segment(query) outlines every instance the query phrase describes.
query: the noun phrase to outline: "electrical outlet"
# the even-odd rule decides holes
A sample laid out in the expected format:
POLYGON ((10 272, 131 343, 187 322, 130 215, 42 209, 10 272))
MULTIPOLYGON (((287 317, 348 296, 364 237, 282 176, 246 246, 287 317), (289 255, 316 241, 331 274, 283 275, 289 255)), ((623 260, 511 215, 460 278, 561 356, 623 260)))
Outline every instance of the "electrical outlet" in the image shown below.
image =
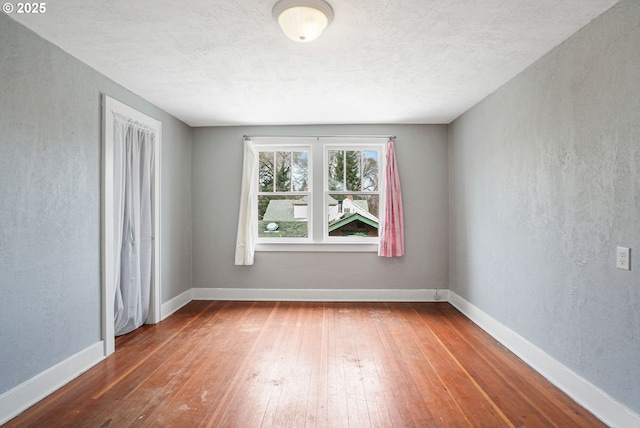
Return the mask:
POLYGON ((616 254, 616 267, 620 269, 626 270, 630 270, 630 249, 625 247, 617 247, 616 254))

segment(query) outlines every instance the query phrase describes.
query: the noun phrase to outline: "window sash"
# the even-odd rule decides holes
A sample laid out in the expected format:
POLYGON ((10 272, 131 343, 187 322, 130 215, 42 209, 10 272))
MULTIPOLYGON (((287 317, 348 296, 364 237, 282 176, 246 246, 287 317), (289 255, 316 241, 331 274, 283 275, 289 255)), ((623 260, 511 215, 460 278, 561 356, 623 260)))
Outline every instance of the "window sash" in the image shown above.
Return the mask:
MULTIPOLYGON (((348 144, 325 144, 323 148, 324 155, 323 170, 323 234, 322 241, 326 243, 363 243, 370 244, 379 242, 380 220, 384 212, 384 202, 381 193, 381 188, 383 188, 384 170, 384 144, 365 144, 352 143, 348 144), (377 197, 378 201, 378 206, 377 225, 378 233, 374 236, 360 236, 356 234, 341 236, 331 236, 330 218, 332 213, 329 207, 330 195, 337 195, 347 197, 368 196, 377 197), (363 169, 362 161, 365 152, 375 152, 377 156, 377 172, 374 177, 377 183, 376 190, 363 190, 364 182, 362 175, 363 169), (360 190, 346 190, 348 181, 347 178, 346 152, 361 152, 360 164, 359 167, 360 190), (340 152, 344 152, 343 164, 343 190, 331 190, 330 161, 330 152, 340 152)), ((362 219, 366 221, 369 219, 362 219)))
MULTIPOLYGON (((311 146, 296 144, 259 144, 257 148, 259 160, 258 165, 258 191, 256 195, 260 211, 260 198, 273 198, 268 201, 286 198, 293 200, 307 197, 307 210, 309 214, 306 221, 298 221, 298 223, 307 223, 307 237, 283 236, 268 237, 266 231, 260 226, 266 226, 266 220, 254 219, 254 224, 257 238, 256 243, 276 244, 287 243, 308 243, 313 241, 313 221, 312 217, 313 197, 313 185, 312 181, 313 167, 311 146), (302 153, 306 153, 307 171, 306 186, 296 186, 294 175, 294 153, 302 153), (290 164, 288 190, 279 189, 277 168, 280 166, 278 157, 280 153, 288 153, 290 164), (267 158, 263 154, 272 154, 272 182, 270 191, 261 191, 263 180, 260 174, 262 160, 267 158), (294 190, 301 187, 308 190, 294 190)), ((293 226, 294 216, 291 222, 287 222, 289 226, 293 226)), ((262 214, 266 214, 267 206, 262 214)), ((281 220, 279 226, 285 221, 281 220)))

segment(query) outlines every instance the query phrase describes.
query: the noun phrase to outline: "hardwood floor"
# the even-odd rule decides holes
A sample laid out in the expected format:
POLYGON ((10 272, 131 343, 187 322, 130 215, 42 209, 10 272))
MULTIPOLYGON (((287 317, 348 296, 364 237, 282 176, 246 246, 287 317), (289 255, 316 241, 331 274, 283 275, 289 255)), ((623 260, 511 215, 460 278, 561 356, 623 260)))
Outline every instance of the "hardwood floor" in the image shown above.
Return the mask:
POLYGON ((558 390, 447 303, 335 303, 194 301, 158 325, 145 327, 117 339, 115 354, 5 425, 9 427, 390 427, 597 427, 605 425, 558 390))

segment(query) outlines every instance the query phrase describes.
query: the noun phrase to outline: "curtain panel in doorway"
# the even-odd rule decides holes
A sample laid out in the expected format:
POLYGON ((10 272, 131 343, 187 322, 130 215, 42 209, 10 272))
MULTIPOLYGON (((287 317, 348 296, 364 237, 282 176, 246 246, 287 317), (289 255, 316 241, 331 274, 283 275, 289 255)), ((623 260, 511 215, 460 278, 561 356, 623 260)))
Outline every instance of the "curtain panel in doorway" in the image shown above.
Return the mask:
POLYGON ((154 220, 153 216, 154 196, 154 158, 155 136, 153 131, 144 125, 118 114, 114 114, 114 199, 115 293, 114 308, 116 336, 128 333, 141 326, 147 320, 153 276, 153 242, 154 220))

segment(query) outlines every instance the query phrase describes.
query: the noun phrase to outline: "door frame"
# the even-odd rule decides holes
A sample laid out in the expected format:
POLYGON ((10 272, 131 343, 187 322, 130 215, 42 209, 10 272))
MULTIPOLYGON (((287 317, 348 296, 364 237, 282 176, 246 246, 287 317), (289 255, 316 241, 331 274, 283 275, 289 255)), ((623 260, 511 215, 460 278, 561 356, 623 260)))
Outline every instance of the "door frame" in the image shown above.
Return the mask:
POLYGON ((161 173, 162 123, 104 94, 102 98, 103 128, 102 160, 101 243, 101 282, 102 338, 104 345, 104 356, 107 357, 115 351, 114 307, 115 292, 114 255, 113 244, 114 228, 113 197, 113 161, 114 113, 118 113, 152 128, 156 135, 154 151, 155 155, 154 164, 154 235, 153 284, 151 289, 149 314, 146 324, 155 324, 161 321, 161 186, 161 173))

